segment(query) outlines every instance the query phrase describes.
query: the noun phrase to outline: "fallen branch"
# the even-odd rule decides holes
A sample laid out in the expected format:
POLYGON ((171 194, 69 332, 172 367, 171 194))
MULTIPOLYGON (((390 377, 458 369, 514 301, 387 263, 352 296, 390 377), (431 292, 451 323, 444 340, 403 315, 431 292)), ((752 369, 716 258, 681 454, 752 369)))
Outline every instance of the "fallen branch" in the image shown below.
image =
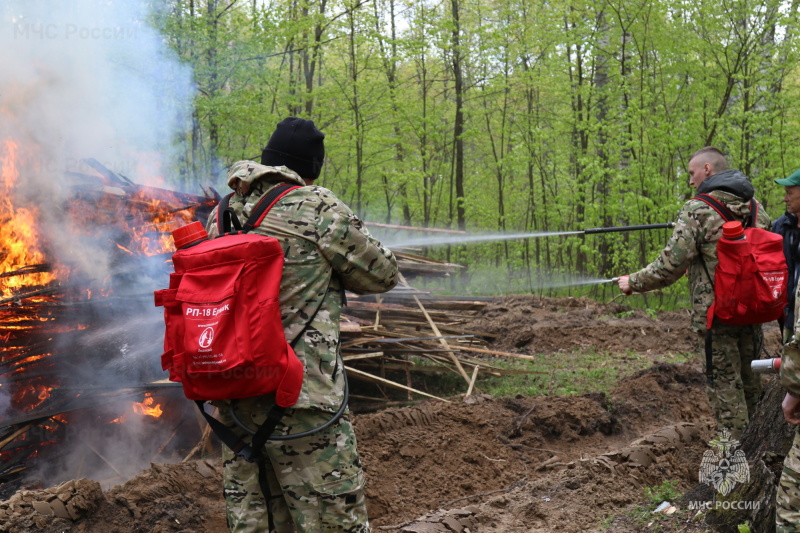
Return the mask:
POLYGON ((347 355, 342 357, 344 361, 349 361, 365 359, 384 356, 384 352, 371 352, 367 353, 352 355, 347 355))
POLYGON ((479 348, 475 348, 466 346, 458 346, 457 349, 467 351, 505 357, 516 358, 528 360, 539 360, 540 358, 533 356, 491 350, 479 348))
POLYGON ((51 287, 32 291, 25 293, 19 294, 12 297, 0 300, 0 305, 17 302, 34 296, 38 296, 46 294, 50 294, 55 293, 63 289, 61 287, 51 287))
POLYGON ((19 275, 24 275, 28 274, 46 272, 50 271, 50 266, 47 264, 35 264, 25 266, 13 271, 7 272, 0 274, 0 278, 11 277, 19 275))
POLYGON ((471 396, 476 380, 480 368, 477 364, 474 368, 468 389, 465 395, 465 400, 471 396))
MULTIPOLYGON (((450 350, 450 357, 459 372, 469 385, 470 378, 460 363, 454 352, 451 349, 448 342, 442 336, 435 322, 428 313, 418 297, 414 294, 413 298, 425 316, 432 329, 442 345, 448 350, 450 350)), ((402 274, 399 274, 399 278, 404 285, 408 285, 402 274)))
POLYGON ((193 448, 181 462, 183 463, 188 461, 191 458, 201 449, 206 445, 206 443, 210 436, 211 430, 210 426, 206 426, 203 430, 203 433, 200 440, 197 445, 193 448))
POLYGON ((428 397, 439 400, 446 403, 450 403, 448 400, 426 393, 394 382, 353 368, 348 368, 347 372, 359 376, 361 376, 369 380, 373 380, 377 382, 382 383, 397 388, 410 391, 428 397))

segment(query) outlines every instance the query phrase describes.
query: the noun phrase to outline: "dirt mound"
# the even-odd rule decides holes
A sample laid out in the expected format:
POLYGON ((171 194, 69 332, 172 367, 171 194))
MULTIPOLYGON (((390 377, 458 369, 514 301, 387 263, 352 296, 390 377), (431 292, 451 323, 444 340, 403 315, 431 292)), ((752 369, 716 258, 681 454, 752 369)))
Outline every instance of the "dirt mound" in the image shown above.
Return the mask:
MULTIPOLYGON (((660 312, 638 309, 616 302, 604 303, 586 298, 553 298, 531 295, 510 295, 496 298, 474 319, 465 325, 465 330, 486 333, 497 349, 541 353, 565 351, 577 348, 588 348, 616 352, 633 351, 643 353, 691 353, 700 350, 699 336, 691 331, 691 318, 688 310, 660 312)), ((779 354, 782 346, 778 324, 764 324, 765 347, 770 354, 779 354)))
POLYGON ((644 487, 658 484, 665 479, 682 479, 687 458, 699 459, 706 442, 702 431, 692 423, 667 427, 652 435, 636 441, 619 451, 559 464, 548 465, 558 471, 539 477, 500 495, 495 496, 472 510, 480 531, 489 533, 540 532, 584 532, 597 530, 599 521, 615 510, 640 501, 644 487))
POLYGON ((697 341, 690 329, 690 318, 688 312, 672 312, 650 313, 617 303, 606 304, 584 298, 552 298, 530 295, 511 295, 495 298, 476 318, 465 325, 465 330, 487 333, 494 339, 493 345, 498 349, 521 350, 544 353, 592 347, 598 350, 652 352, 659 350, 674 352, 694 352, 697 341))
POLYGON ((356 427, 381 425, 384 431, 361 436, 359 443, 370 480, 380 479, 380 483, 370 483, 368 494, 371 516, 376 525, 400 524, 416 516, 439 509, 458 508, 458 517, 444 513, 428 523, 467 516, 480 525, 480 531, 530 531, 539 520, 543 531, 559 523, 558 531, 580 531, 602 519, 604 513, 642 498, 643 487, 668 479, 695 480, 703 451, 710 436, 710 412, 704 392, 704 375, 690 365, 659 364, 622 381, 610 395, 596 394, 574 397, 548 397, 504 399, 483 398, 473 406, 462 403, 438 404, 393 410, 357 418, 356 427), (410 413, 425 408, 436 426, 393 425, 392 421, 421 417, 410 413), (486 504, 475 509, 473 504, 492 497, 486 504))
POLYGON ((10 500, 0 503, 0 530, 4 533, 62 533, 66 531, 78 531, 88 533, 178 533, 219 532, 227 530, 224 505, 221 495, 221 466, 215 461, 194 461, 180 464, 154 464, 147 470, 125 483, 115 487, 103 494, 98 483, 87 480, 71 481, 50 489, 39 491, 19 491, 10 500))

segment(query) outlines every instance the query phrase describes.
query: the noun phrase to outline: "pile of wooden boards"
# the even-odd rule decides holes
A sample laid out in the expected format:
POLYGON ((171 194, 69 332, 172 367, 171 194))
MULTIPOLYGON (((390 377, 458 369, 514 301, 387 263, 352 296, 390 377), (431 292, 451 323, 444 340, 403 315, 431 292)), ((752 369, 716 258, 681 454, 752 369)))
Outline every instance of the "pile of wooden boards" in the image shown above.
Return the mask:
MULTIPOLYGON (((412 386, 414 373, 455 373, 463 378, 465 399, 472 394, 479 373, 496 376, 523 373, 523 371, 502 368, 491 362, 493 358, 501 357, 524 358, 528 356, 491 350, 486 346, 494 334, 469 329, 468 323, 492 300, 487 298, 448 295, 440 296, 410 287, 401 275, 401 285, 386 294, 365 296, 348 295, 348 303, 342 318, 342 354, 349 373, 353 377, 378 383, 382 392, 387 387, 408 391, 407 399, 411 400, 417 394, 428 397, 437 397, 412 386), (405 374, 404 385, 397 380, 398 372, 405 374)), ((385 394, 384 398, 362 398, 387 401, 389 395, 385 394)))

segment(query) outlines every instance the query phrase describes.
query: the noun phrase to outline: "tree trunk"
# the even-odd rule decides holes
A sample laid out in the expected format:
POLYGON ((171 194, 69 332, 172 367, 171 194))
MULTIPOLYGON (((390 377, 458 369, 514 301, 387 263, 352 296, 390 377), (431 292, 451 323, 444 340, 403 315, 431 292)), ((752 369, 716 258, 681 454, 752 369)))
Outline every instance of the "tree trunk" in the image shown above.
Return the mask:
POLYGON ((452 35, 452 64, 454 76, 455 107, 454 136, 455 149, 454 154, 455 172, 456 208, 458 229, 462 231, 466 229, 466 214, 464 202, 465 195, 464 176, 464 136, 465 123, 463 107, 464 97, 464 84, 462 68, 462 50, 460 42, 460 9, 458 0, 451 0, 451 8, 453 24, 452 35))
POLYGON ((740 447, 747 459, 750 478, 749 482, 736 485, 730 493, 723 497, 712 485, 701 483, 689 491, 676 503, 682 507, 688 507, 699 502, 710 502, 711 509, 706 513, 706 524, 723 533, 738 533, 738 525, 749 521, 751 531, 761 533, 775 533, 775 499, 784 459, 791 447, 795 428, 784 421, 781 405, 785 392, 775 377, 765 382, 765 390, 753 416, 740 439, 740 447), (732 503, 737 507, 751 507, 750 509, 724 508, 726 502, 732 503), (748 505, 739 505, 743 501, 748 505), (719 503, 720 509, 714 509, 719 503))

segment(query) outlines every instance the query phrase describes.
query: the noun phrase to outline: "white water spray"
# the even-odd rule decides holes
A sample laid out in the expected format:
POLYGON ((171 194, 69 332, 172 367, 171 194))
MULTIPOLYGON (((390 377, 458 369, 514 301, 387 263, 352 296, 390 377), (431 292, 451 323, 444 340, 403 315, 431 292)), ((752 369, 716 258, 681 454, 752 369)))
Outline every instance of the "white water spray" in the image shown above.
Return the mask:
POLYGON ((440 245, 447 244, 459 244, 495 241, 516 240, 543 237, 584 234, 583 230, 575 231, 547 232, 519 233, 502 233, 471 235, 441 235, 419 238, 410 238, 394 236, 381 239, 384 244, 390 248, 403 248, 440 245))
POLYGON ((606 279, 602 278, 593 278, 589 279, 581 278, 576 278, 572 279, 566 279, 563 281, 555 281, 547 282, 536 286, 546 289, 593 285, 616 282, 619 278, 610 278, 606 279))

